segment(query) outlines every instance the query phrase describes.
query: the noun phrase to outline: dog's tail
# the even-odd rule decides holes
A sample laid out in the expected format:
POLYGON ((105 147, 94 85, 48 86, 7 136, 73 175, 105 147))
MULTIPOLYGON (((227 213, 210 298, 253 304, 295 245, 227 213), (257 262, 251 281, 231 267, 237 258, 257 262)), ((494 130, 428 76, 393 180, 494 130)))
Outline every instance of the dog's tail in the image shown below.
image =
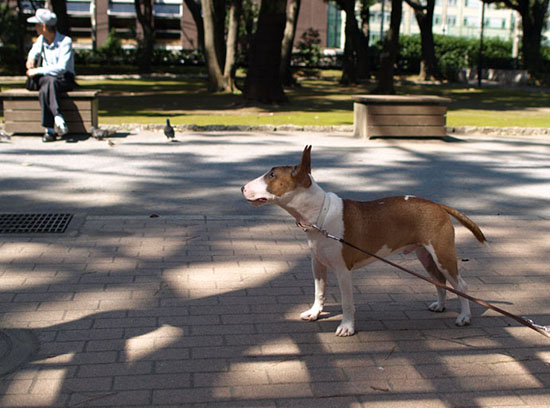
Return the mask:
POLYGON ((451 207, 446 206, 440 204, 443 209, 449 214, 459 221, 462 225, 471 231, 478 241, 482 243, 487 242, 487 240, 480 228, 477 224, 465 215, 459 211, 451 207))

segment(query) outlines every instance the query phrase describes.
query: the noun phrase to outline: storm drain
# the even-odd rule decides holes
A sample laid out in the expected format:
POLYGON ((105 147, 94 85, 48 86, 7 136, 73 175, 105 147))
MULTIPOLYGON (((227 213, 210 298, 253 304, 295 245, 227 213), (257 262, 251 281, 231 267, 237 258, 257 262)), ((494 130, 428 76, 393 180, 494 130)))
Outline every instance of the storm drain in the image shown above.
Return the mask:
POLYGON ((72 214, 0 214, 0 234, 13 233, 64 233, 73 216, 72 214))

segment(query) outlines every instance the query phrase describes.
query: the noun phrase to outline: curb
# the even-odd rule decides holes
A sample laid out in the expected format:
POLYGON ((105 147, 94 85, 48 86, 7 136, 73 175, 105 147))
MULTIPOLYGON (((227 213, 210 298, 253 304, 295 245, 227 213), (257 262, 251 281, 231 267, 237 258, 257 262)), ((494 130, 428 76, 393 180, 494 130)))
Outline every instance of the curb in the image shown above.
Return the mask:
MULTIPOLYGON (((288 124, 280 125, 261 125, 257 126, 241 125, 207 125, 186 124, 182 125, 173 125, 174 129, 179 132, 306 132, 329 133, 353 133, 353 125, 325 126, 300 126, 288 124)), ((475 134, 490 135, 527 136, 533 136, 550 135, 550 128, 494 127, 478 127, 472 126, 450 127, 445 128, 448 135, 471 135, 475 134)), ((100 128, 112 131, 114 133, 124 131, 136 132, 143 131, 163 131, 165 124, 128 124, 124 123, 119 125, 108 125, 100 126, 100 128)), ((0 123, 0 131, 4 131, 4 123, 0 123)))
MULTIPOLYGON (((257 126, 241 125, 207 125, 186 124, 182 125, 173 125, 176 131, 181 132, 289 132, 324 132, 353 133, 353 125, 325 126, 300 126, 288 124, 282 125, 261 125, 257 126)), ((493 135, 527 136, 534 135, 550 135, 550 128, 494 127, 486 127, 466 126, 454 127, 446 126, 446 132, 450 135, 470 135, 474 134, 493 135)), ((122 124, 120 125, 107 125, 104 127, 117 131, 124 130, 141 131, 145 130, 150 131, 162 131, 165 124, 122 124)))

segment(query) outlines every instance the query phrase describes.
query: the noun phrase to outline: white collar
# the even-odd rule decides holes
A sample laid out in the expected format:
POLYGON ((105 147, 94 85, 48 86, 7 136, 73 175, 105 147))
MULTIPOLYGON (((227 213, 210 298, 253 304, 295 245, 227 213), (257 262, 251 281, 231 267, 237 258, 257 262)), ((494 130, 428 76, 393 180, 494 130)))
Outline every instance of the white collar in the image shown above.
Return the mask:
POLYGON ((322 208, 320 213, 318 217, 316 225, 320 228, 323 229, 324 223, 326 219, 326 217, 330 208, 331 202, 331 197, 329 193, 325 193, 322 208))

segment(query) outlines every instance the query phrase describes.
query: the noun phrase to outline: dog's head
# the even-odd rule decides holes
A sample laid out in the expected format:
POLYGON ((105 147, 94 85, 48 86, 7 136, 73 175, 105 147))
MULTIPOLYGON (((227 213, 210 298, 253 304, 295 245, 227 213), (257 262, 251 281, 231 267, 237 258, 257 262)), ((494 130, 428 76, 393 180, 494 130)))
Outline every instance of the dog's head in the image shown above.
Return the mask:
POLYGON ((302 154, 301 162, 295 166, 281 166, 273 168, 263 175, 250 182, 241 188, 244 197, 253 205, 257 206, 269 203, 275 203, 283 197, 301 188, 309 188, 312 183, 310 176, 311 170, 311 146, 306 146, 302 154))

